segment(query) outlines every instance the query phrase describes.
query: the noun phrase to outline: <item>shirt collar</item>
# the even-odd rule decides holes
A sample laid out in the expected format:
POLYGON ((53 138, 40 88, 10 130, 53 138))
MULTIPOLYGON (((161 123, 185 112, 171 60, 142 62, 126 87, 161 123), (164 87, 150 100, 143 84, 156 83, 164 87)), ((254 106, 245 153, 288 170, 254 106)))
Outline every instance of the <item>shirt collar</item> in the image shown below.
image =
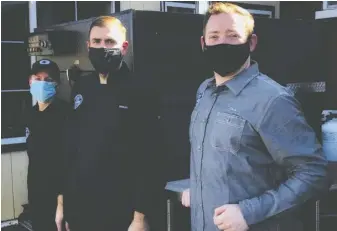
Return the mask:
MULTIPOLYGON (((235 96, 239 95, 241 92, 248 84, 251 81, 260 73, 259 70, 258 64, 256 61, 252 61, 251 66, 248 68, 244 70, 234 77, 226 82, 218 86, 220 88, 226 87, 231 91, 233 92, 235 96)), ((215 86, 215 77, 213 77, 208 83, 208 87, 213 86, 211 85, 215 86)))
POLYGON ((35 111, 40 112, 47 112, 52 111, 56 104, 57 104, 58 100, 55 95, 54 98, 53 98, 51 103, 50 104, 47 108, 44 109, 46 110, 40 111, 39 110, 39 106, 37 102, 33 107, 35 111))
MULTIPOLYGON (((123 61, 121 66, 119 70, 115 72, 111 73, 109 73, 109 76, 107 80, 107 86, 115 86, 128 79, 129 76, 130 78, 130 70, 125 62, 123 61)), ((96 70, 95 73, 95 80, 100 86, 100 79, 99 74, 96 70)))

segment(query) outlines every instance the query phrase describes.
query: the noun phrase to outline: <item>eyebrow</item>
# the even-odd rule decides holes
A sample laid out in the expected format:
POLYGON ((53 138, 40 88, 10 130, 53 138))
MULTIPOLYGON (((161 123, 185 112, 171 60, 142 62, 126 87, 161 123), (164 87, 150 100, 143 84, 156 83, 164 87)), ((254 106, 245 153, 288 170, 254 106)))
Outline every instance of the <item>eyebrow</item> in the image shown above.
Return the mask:
POLYGON ((111 38, 105 39, 105 42, 108 42, 117 43, 116 40, 112 39, 113 38, 111 38))
POLYGON ((208 34, 219 34, 221 32, 217 31, 212 31, 208 32, 208 34))
MULTIPOLYGON (((115 40, 111 38, 104 39, 105 42, 108 42, 117 43, 116 40, 115 40)), ((92 41, 99 42, 103 40, 100 38, 92 38, 92 41)))
POLYGON ((232 33, 233 32, 238 34, 237 31, 229 29, 225 32, 228 33, 232 33))

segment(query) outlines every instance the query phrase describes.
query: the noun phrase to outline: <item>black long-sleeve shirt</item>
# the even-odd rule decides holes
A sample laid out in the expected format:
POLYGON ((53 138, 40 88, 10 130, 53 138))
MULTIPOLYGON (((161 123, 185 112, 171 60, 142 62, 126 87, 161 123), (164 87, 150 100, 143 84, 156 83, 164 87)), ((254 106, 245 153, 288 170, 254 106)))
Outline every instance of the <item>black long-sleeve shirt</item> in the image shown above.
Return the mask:
POLYGON ((70 108, 67 103, 55 98, 51 104, 43 111, 39 111, 38 103, 27 113, 26 118, 27 153, 29 158, 28 175, 28 187, 29 201, 31 204, 40 203, 46 203, 43 198, 50 201, 51 203, 56 202, 57 196, 63 184, 63 161, 65 153, 64 150, 64 134, 67 117, 70 108))
POLYGON ((68 143, 68 169, 64 194, 64 206, 66 219, 71 223, 82 222, 87 218, 93 223, 113 224, 120 217, 127 216, 135 211, 147 214, 150 208, 150 202, 154 187, 159 186, 158 166, 159 157, 155 149, 156 143, 155 138, 157 118, 155 98, 153 92, 136 85, 127 68, 124 64, 120 71, 109 76, 107 84, 100 84, 99 77, 97 73, 82 77, 73 87, 72 96, 74 109, 69 120, 68 143))

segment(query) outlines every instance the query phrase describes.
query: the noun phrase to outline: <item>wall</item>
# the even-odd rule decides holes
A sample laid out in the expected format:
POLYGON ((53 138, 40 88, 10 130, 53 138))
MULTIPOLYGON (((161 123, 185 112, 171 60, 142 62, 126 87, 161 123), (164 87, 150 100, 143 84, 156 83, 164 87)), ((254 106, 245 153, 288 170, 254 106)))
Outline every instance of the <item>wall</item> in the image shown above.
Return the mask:
POLYGON ((275 18, 280 18, 280 1, 240 1, 241 3, 254 4, 261 5, 274 6, 275 8, 275 18))
POLYGON ((156 11, 160 11, 160 1, 121 1, 120 3, 121 11, 129 9, 142 10, 156 11))
POLYGON ((20 215, 23 210, 22 205, 28 203, 27 180, 28 161, 28 157, 25 151, 21 152, 3 153, 1 155, 1 221, 9 220, 16 218, 20 215))
MULTIPOLYGON (((142 10, 156 11, 160 11, 160 1, 121 1, 121 11, 129 9, 142 10)), ((278 1, 242 1, 241 3, 253 4, 262 5, 275 6, 275 18, 279 18, 280 16, 280 2, 278 1)))
POLYGON ((315 13, 315 19, 320 19, 333 18, 337 18, 337 9, 333 9, 329 10, 317 11, 315 13))
POLYGON ((321 1, 310 1, 301 2, 297 1, 293 2, 289 1, 282 1, 280 4, 280 18, 285 19, 292 19, 309 20, 313 20, 315 17, 315 12, 321 10, 322 10, 322 5, 323 5, 321 1))

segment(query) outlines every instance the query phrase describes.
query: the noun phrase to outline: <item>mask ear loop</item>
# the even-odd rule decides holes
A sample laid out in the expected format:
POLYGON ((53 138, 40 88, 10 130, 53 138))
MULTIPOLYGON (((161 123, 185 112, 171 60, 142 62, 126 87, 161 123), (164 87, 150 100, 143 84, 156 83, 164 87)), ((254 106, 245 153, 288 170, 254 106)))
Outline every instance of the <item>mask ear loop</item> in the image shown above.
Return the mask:
MULTIPOLYGON (((250 45, 250 41, 251 43, 252 36, 254 33, 253 31, 247 38, 247 42, 246 40, 247 45, 251 46, 250 45)), ((252 53, 249 49, 249 55, 251 56, 252 53)))

